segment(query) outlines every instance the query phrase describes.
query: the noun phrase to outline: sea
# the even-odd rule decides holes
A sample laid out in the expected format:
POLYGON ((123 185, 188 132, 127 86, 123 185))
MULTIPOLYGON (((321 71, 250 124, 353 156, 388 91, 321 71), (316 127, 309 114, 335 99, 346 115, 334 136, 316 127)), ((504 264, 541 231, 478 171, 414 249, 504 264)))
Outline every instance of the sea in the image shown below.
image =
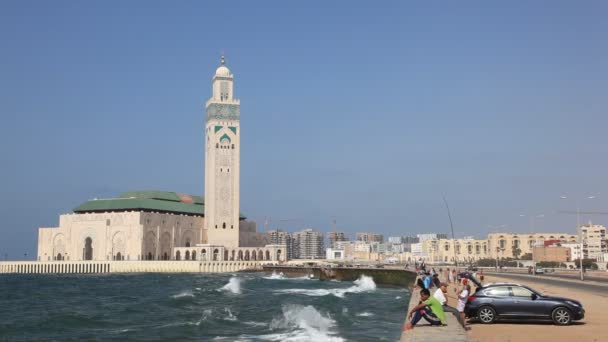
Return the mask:
POLYGON ((410 294, 407 289, 378 286, 371 277, 363 276, 353 282, 321 281, 305 277, 289 278, 280 273, 190 274, 179 273, 173 274, 152 274, 27 275, 0 275, 0 341, 316 341, 398 341, 406 312, 410 294))

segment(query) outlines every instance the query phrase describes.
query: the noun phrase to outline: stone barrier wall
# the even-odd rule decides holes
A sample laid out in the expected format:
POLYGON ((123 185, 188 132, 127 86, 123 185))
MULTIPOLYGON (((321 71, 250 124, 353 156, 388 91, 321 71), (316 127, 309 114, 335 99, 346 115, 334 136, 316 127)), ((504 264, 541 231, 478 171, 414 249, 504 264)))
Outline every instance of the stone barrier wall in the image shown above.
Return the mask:
POLYGON ((94 273, 175 273, 183 272, 198 273, 213 273, 234 272, 246 270, 258 271, 262 269, 262 263, 254 261, 209 261, 205 262, 197 261, 72 261, 61 261, 39 262, 18 261, 16 262, 0 262, 0 274, 71 274, 94 273))

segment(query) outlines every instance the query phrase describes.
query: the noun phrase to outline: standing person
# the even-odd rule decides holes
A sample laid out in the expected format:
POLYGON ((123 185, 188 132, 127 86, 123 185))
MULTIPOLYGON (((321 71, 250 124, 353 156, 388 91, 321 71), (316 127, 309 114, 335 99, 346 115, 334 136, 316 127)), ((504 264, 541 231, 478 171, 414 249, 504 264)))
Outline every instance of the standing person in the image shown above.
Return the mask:
POLYGON ((434 286, 439 289, 440 287, 441 282, 440 282, 438 274, 434 274, 432 279, 433 283, 434 286))
POLYGON ((466 284, 458 295, 457 311, 458 311, 460 317, 461 323, 465 328, 466 326, 465 315, 464 311, 465 307, 470 291, 470 285, 466 284))
POLYGON ((484 278, 483 269, 481 269, 480 272, 480 281, 483 285, 484 278))
POLYGON ((456 269, 453 269, 452 272, 452 281, 455 283, 457 283, 457 278, 456 269))
POLYGON ((426 272, 423 280, 424 284, 424 288, 428 290, 429 289, 431 288, 433 284, 432 283, 432 279, 429 272, 426 272))
POLYGON ((424 282, 422 278, 424 277, 422 276, 418 276, 417 279, 416 283, 416 287, 420 289, 424 289, 425 287, 425 286, 424 282))
POLYGON ((433 297, 431 297, 428 289, 424 289, 420 291, 421 303, 415 307, 409 312, 408 317, 411 320, 404 326, 404 330, 410 330, 423 318, 434 326, 443 325, 447 325, 444 312, 443 307, 439 301, 433 297))
MULTIPOLYGON (((444 283, 446 282, 441 282, 436 291, 434 292, 433 297, 439 301, 443 306, 446 306, 448 301, 447 294, 448 289, 447 291, 448 284, 444 283)), ((444 310, 445 312, 445 307, 444 310)))

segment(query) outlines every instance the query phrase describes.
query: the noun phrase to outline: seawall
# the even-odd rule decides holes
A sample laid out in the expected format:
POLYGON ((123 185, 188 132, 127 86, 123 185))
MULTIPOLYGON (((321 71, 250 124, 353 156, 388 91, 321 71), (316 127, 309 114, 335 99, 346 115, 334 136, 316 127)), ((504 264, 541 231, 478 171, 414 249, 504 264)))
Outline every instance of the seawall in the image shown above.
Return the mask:
POLYGON ((389 269, 367 268, 342 268, 310 267, 278 266, 264 265, 263 270, 268 273, 275 272, 281 272, 286 275, 291 277, 298 276, 312 276, 316 279, 325 280, 354 281, 362 275, 371 276, 376 284, 409 287, 414 281, 417 275, 413 271, 402 269, 389 269))
POLYGON ((179 273, 214 273, 248 271, 258 271, 262 270, 262 262, 250 261, 136 261, 56 261, 42 262, 34 261, 30 262, 26 261, 18 261, 14 262, 0 262, 0 274, 70 274, 93 273, 179 273))

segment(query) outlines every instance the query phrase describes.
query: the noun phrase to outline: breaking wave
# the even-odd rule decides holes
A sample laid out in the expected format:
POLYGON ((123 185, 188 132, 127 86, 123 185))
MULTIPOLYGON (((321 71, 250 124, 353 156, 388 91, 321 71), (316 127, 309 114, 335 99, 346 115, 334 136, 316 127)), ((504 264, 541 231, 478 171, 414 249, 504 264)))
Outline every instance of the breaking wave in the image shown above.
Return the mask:
POLYGON ((218 291, 222 291, 229 292, 235 294, 240 294, 241 292, 241 286, 240 288, 241 283, 241 279, 240 279, 236 277, 231 277, 228 283, 219 289, 218 290, 218 291))
POLYGON ((282 306, 282 315, 273 319, 269 325, 270 331, 283 330, 289 330, 288 332, 284 332, 259 336, 257 337, 271 341, 317 341, 321 342, 328 341, 334 342, 345 341, 340 337, 333 330, 336 325, 336 321, 332 319, 329 314, 324 315, 318 311, 311 305, 306 306, 291 304, 282 306))
POLYGON ((286 279, 286 278, 282 272, 281 272, 277 274, 276 271, 272 271, 274 272, 269 276, 265 277, 262 278, 272 280, 282 279, 286 279))
POLYGON ((360 278, 354 281, 354 285, 348 288, 344 289, 290 289, 276 290, 275 293, 284 293, 301 294, 311 296, 320 296, 333 295, 337 297, 342 298, 348 293, 353 293, 372 292, 376 290, 376 285, 372 277, 361 275, 360 278))
POLYGON ((228 316, 224 317, 224 320, 232 321, 236 321, 238 320, 236 316, 232 313, 230 309, 226 307, 225 309, 224 309, 227 315, 228 316))

